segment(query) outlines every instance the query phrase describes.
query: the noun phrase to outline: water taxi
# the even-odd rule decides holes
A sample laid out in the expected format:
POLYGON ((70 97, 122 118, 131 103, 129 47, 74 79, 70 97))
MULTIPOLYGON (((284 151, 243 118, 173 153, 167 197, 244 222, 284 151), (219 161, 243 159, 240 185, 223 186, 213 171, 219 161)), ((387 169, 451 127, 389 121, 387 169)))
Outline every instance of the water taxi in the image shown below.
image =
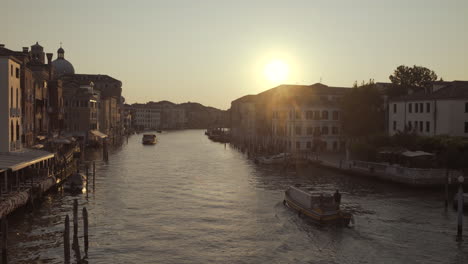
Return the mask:
POLYGON ((321 195, 314 194, 309 191, 299 187, 291 186, 285 192, 285 196, 283 204, 297 211, 299 215, 305 215, 313 222, 319 224, 335 224, 347 226, 349 225, 352 219, 352 215, 348 212, 344 212, 339 208, 339 204, 335 203, 333 196, 320 194, 321 195))
POLYGON ((152 134, 144 134, 142 140, 142 144, 147 145, 153 145, 157 143, 157 140, 156 135, 152 134))

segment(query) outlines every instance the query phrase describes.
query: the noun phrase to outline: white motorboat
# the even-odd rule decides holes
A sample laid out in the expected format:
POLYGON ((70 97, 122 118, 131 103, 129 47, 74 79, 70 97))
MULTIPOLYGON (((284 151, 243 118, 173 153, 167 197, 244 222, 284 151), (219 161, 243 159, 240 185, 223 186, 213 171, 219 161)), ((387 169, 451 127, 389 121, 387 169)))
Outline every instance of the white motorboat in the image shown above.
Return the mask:
POLYGON ((257 157, 256 162, 264 164, 279 164, 283 163, 288 160, 291 156, 291 154, 289 153, 281 153, 276 155, 270 156, 257 157))

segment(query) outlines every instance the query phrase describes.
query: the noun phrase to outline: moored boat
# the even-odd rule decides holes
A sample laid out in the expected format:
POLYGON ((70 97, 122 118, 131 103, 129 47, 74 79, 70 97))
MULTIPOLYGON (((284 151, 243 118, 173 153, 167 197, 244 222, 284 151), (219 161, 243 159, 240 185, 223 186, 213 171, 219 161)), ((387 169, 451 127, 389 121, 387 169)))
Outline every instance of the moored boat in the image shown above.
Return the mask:
POLYGON ((74 173, 66 180, 63 186, 65 191, 72 192, 80 192, 84 189, 86 182, 86 176, 82 173, 74 173))
POLYGON ((153 145, 157 143, 157 139, 156 135, 152 134, 144 134, 142 140, 142 144, 147 145, 153 145))
POLYGON ((285 197, 283 203, 289 207, 297 211, 301 215, 306 215, 312 222, 320 224, 335 224, 349 226, 352 216, 350 213, 342 211, 331 195, 315 194, 307 190, 298 187, 290 186, 285 192, 285 197))

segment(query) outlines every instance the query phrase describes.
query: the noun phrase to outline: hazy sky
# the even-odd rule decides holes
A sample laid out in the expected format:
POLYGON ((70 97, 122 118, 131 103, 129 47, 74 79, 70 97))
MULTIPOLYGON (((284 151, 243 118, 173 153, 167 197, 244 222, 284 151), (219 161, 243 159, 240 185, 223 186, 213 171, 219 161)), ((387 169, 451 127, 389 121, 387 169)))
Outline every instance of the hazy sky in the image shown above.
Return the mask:
POLYGON ((178 1, 132 0, 40 1, 2 0, 0 7, 0 43, 11 49, 18 50, 37 41, 56 57, 56 51, 62 41, 66 59, 72 62, 77 73, 107 74, 123 81, 123 95, 129 103, 168 100, 178 103, 190 101, 225 109, 229 108, 231 101, 241 96, 260 92, 276 85, 264 77, 264 67, 270 60, 281 60, 290 66, 287 84, 309 84, 320 82, 332 86, 351 86, 355 80, 388 81, 388 77, 398 65, 422 65, 432 69, 446 80, 468 80, 468 1, 403 0, 381 1, 377 0, 321 1, 308 0, 300 1, 242 1, 202 0, 178 1))

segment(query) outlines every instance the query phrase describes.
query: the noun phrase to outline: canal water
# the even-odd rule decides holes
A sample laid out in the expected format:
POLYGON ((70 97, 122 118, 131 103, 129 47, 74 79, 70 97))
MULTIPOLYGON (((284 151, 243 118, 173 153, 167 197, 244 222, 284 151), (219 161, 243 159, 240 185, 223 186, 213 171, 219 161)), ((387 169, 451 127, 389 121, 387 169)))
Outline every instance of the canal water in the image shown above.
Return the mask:
MULTIPOLYGON (((443 207, 442 190, 417 190, 311 167, 285 171, 279 167, 256 165, 243 154, 227 145, 211 142, 200 129, 159 133, 159 143, 154 146, 141 145, 141 135, 132 136, 120 147, 111 151, 108 163, 96 161, 97 172, 95 192, 73 196, 62 191, 50 194, 32 213, 19 213, 10 218, 9 249, 11 263, 63 263, 63 231, 65 214, 72 215, 73 199, 78 199, 80 208, 84 206, 89 210, 90 234, 89 263, 388 263, 468 263, 468 236, 460 243, 455 242, 456 226, 456 214, 450 209, 446 213, 443 207), (354 228, 317 227, 282 205, 283 191, 290 185, 299 183, 326 193, 341 190, 343 206, 352 211, 356 220, 354 228)), ((464 216, 465 235, 468 233, 468 215, 464 216)), ((88 158, 101 159, 97 153, 91 153, 88 158)))

